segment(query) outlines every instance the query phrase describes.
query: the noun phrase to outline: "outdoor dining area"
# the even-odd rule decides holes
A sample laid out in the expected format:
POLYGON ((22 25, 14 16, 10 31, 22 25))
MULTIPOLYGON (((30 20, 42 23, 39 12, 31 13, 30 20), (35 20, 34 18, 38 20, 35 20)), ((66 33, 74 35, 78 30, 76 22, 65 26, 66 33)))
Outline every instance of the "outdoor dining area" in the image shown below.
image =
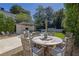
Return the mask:
POLYGON ((24 31, 22 35, 21 33, 21 40, 23 48, 23 52, 25 52, 22 54, 30 56, 34 55, 39 56, 64 56, 65 42, 63 41, 66 41, 62 39, 54 36, 54 34, 52 37, 52 33, 49 34, 47 30, 48 30, 47 26, 48 26, 47 22, 48 22, 46 18, 45 25, 45 32, 32 32, 31 34, 29 30, 24 31))
POLYGON ((41 33, 34 33, 36 32, 31 33, 28 31, 24 31, 22 35, 21 33, 21 40, 23 48, 23 55, 26 56, 64 56, 65 42, 64 43, 63 39, 53 36, 50 36, 52 35, 45 33, 47 32, 41 33))

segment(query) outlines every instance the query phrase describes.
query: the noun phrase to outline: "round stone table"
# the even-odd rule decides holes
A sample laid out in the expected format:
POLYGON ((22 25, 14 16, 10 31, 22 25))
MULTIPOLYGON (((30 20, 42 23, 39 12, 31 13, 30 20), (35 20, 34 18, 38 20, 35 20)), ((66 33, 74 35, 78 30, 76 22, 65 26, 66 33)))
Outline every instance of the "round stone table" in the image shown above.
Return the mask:
POLYGON ((63 42, 62 39, 59 38, 54 36, 48 36, 46 40, 42 40, 42 38, 45 36, 39 36, 35 37, 31 40, 35 43, 41 45, 44 47, 44 55, 50 56, 50 48, 49 47, 59 44, 63 42))

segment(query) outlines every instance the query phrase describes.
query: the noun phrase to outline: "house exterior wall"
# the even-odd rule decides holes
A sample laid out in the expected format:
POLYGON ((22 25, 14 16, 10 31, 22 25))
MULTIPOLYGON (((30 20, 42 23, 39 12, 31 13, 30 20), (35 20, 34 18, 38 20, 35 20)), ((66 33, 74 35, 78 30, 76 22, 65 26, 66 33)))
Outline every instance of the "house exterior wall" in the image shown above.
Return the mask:
POLYGON ((29 29, 27 30, 34 31, 34 26, 29 26, 18 24, 16 24, 16 34, 20 34, 23 33, 24 29, 25 31, 27 27, 29 29))
POLYGON ((25 27, 18 24, 16 24, 16 33, 18 34, 22 33, 23 30, 25 30, 25 27))
POLYGON ((31 31, 34 31, 35 30, 34 26, 30 26, 27 28, 31 31))

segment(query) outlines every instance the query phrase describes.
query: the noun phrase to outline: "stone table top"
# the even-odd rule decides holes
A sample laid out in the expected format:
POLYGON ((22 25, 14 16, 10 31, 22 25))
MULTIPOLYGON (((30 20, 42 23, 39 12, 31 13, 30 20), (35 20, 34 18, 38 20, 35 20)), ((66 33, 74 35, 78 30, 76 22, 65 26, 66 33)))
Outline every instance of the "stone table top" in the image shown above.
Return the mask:
POLYGON ((38 37, 34 37, 32 40, 34 43, 42 45, 55 45, 63 42, 62 39, 54 36, 48 36, 48 39, 47 37, 48 40, 42 40, 43 36, 36 36, 38 37))

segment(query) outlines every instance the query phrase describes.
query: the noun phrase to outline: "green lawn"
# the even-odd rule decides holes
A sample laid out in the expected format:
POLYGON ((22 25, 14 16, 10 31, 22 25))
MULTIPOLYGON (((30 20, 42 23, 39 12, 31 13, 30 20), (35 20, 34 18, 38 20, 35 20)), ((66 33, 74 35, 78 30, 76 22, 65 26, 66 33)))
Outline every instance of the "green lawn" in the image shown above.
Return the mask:
POLYGON ((56 32, 55 31, 54 36, 64 39, 65 35, 62 33, 56 32))

